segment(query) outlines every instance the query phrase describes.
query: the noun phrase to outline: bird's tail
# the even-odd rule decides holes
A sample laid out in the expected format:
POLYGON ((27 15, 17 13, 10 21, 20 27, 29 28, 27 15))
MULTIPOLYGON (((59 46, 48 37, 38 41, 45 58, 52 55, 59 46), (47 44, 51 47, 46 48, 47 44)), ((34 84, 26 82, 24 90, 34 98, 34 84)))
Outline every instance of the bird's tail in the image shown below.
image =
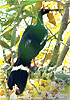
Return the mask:
POLYGON ((21 95, 19 94, 23 93, 24 90, 26 86, 28 76, 28 72, 24 70, 20 69, 16 70, 16 69, 12 71, 8 80, 8 85, 10 90, 11 88, 11 91, 16 84, 18 88, 19 89, 15 89, 17 90, 15 91, 17 95, 21 95), (19 90, 19 91, 18 92, 18 90, 19 90))

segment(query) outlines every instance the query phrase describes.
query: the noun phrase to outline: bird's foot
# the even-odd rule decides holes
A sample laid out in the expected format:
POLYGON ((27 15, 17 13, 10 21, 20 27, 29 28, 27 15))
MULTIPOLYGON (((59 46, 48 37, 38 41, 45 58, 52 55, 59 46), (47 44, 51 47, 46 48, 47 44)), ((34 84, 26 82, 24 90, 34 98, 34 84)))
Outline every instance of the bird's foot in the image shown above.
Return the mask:
POLYGON ((30 70, 34 72, 35 74, 35 72, 38 68, 38 66, 30 66, 30 70))
POLYGON ((15 92, 20 93, 20 90, 16 84, 13 86, 13 89, 14 93, 17 93, 15 92))

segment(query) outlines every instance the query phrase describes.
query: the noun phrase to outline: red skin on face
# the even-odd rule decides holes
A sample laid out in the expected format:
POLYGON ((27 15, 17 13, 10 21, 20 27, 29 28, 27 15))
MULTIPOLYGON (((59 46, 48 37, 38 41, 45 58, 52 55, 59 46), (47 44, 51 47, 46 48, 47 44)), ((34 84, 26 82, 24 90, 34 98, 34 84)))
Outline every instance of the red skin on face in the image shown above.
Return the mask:
POLYGON ((45 7, 43 3, 43 10, 45 10, 45 7))

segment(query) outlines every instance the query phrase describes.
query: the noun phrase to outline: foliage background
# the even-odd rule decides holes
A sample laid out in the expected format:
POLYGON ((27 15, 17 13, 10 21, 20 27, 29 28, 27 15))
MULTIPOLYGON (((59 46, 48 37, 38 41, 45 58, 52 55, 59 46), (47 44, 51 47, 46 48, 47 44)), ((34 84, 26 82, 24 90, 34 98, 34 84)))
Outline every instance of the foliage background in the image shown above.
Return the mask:
MULTIPOLYGON (((19 42, 26 27, 31 24, 36 24, 37 16, 40 9, 41 9, 42 3, 44 3, 46 8, 49 9, 64 9, 62 10, 51 12, 48 14, 47 14, 44 16, 43 17, 45 27, 48 29, 49 37, 48 35, 48 40, 44 48, 35 59, 36 63, 38 67, 44 67, 46 66, 48 70, 50 70, 52 65, 53 69, 51 72, 49 71, 51 77, 53 72, 55 73, 61 69, 61 72, 63 67, 63 71, 65 74, 70 72, 69 70, 70 66, 70 56, 69 58, 70 52, 69 48, 70 44, 70 20, 69 11, 68 9, 69 5, 65 6, 67 2, 70 3, 69 1, 65 0, 57 1, 59 0, 46 0, 46 2, 39 0, 4 0, 0 0, 0 35, 0 43, 1 47, 0 54, 1 57, 0 62, 0 66, 1 66, 7 63, 11 65, 11 67, 16 60, 17 58, 17 50, 19 42), (58 70, 55 71, 54 69, 57 68, 58 66, 58 70), (65 18, 64 16, 65 13, 65 18), (67 10, 67 14, 66 12, 67 10), (63 51, 64 49, 65 51, 63 51), (65 52, 65 54, 63 53, 65 52)), ((44 80, 32 80, 35 82, 37 82, 33 84, 37 86, 34 86, 37 87, 38 87, 40 91, 40 89, 38 85, 42 85, 42 84, 39 84, 39 81, 43 82, 44 84, 44 80)), ((42 76, 39 77, 44 79, 46 76, 46 72, 45 70, 42 76)), ((35 90, 33 90, 32 91, 35 91, 37 92, 37 93, 35 97, 40 94, 38 92, 35 87, 35 89, 35 90)), ((28 87, 29 91, 29 93, 33 93, 31 91, 32 86, 30 90, 28 87)), ((31 64, 33 67, 33 61, 32 59, 31 64)), ((46 89, 50 87, 49 86, 47 87, 43 85, 46 89)), ((58 88, 56 86, 55 90, 56 92, 58 88)), ((42 91, 46 91, 42 89, 42 86, 41 87, 42 91)), ((2 89, 1 91, 0 95, 2 93, 2 89)), ((53 91, 54 89, 51 88, 53 91)), ((31 83, 29 82, 28 82, 29 84, 31 83)), ((50 78, 49 80, 51 81, 50 78)), ((47 86, 47 81, 46 84, 47 86)), ((33 96, 36 94, 32 95, 33 96)), ((30 87, 30 85, 28 86, 30 87)), ((47 89, 49 90, 51 89, 47 89)), ((53 93, 55 93, 54 91, 53 93)), ((39 72, 38 73, 39 75, 39 72)), ((34 77, 34 74, 33 75, 34 77)), ((32 75, 31 76, 32 78, 32 75)))

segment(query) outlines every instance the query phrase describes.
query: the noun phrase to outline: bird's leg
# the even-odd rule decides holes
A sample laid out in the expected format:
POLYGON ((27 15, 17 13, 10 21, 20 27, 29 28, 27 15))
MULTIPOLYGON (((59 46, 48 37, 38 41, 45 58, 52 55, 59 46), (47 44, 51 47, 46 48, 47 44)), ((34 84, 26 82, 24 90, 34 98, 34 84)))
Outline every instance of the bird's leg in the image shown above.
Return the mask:
POLYGON ((30 69, 33 71, 37 70, 38 68, 38 67, 35 62, 35 58, 33 59, 34 65, 29 67, 31 68, 30 69))
POLYGON ((33 60, 34 65, 29 67, 31 68, 30 69, 34 68, 32 67, 37 67, 36 63, 35 62, 35 57, 33 60))
POLYGON ((33 59, 34 65, 34 67, 38 67, 37 66, 35 62, 35 58, 33 59))

